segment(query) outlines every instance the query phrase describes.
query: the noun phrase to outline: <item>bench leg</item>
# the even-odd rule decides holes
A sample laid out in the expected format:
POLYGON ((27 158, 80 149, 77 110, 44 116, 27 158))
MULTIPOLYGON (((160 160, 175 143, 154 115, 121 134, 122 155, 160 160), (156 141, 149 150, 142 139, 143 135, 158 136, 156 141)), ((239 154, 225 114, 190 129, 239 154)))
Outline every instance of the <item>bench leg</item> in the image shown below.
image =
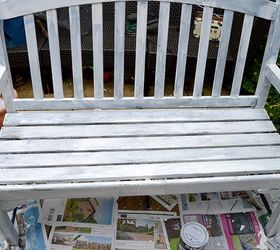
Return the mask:
POLYGON ((8 244, 11 246, 18 246, 19 238, 17 232, 14 227, 6 211, 4 211, 0 210, 0 230, 8 244))
POLYGON ((266 233, 268 237, 274 236, 275 234, 280 233, 280 201, 277 206, 273 211, 270 217, 270 219, 267 224, 265 228, 266 233))

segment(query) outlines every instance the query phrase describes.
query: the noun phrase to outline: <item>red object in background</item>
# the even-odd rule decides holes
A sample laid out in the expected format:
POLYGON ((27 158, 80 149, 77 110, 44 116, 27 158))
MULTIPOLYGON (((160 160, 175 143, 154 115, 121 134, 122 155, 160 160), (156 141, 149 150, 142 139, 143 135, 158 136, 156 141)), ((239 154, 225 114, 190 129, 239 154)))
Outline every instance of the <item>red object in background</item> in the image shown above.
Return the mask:
POLYGON ((109 82, 111 79, 111 73, 109 71, 105 71, 104 74, 104 82, 109 82))

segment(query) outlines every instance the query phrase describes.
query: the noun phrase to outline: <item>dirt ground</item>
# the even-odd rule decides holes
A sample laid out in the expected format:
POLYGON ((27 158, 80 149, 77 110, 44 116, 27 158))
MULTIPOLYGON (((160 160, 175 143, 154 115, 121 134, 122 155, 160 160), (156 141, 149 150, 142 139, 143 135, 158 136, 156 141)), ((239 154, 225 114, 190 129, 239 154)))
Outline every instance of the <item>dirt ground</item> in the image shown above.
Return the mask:
MULTIPOLYGON (((23 79, 17 84, 15 84, 15 88, 18 93, 19 98, 33 98, 32 89, 32 85, 30 77, 28 75, 21 78, 23 79)), ((65 97, 73 97, 73 82, 72 77, 68 73, 63 78, 63 85, 64 93, 65 97)), ((124 92, 124 97, 134 97, 134 80, 129 75, 125 77, 124 92)), ((94 86, 93 79, 88 77, 84 77, 83 85, 84 89, 84 93, 85 97, 94 97, 94 86)), ((104 83, 104 97, 113 97, 114 89, 113 79, 112 81, 113 76, 111 76, 111 80, 104 83)), ((174 89, 174 79, 170 77, 166 77, 165 90, 165 96, 172 96, 174 89)), ((186 96, 191 96, 193 87, 193 81, 191 78, 186 84, 183 95, 186 96)), ((211 84, 205 83, 203 91, 203 95, 211 95, 211 88, 212 90, 211 84)), ((154 96, 154 89, 153 78, 148 85, 148 96, 154 96)), ((44 94, 44 98, 52 98, 54 94, 44 94)), ((19 74, 26 75, 26 72, 17 71, 13 74, 19 74)), ((229 92, 223 88, 222 95, 227 95, 229 92)))

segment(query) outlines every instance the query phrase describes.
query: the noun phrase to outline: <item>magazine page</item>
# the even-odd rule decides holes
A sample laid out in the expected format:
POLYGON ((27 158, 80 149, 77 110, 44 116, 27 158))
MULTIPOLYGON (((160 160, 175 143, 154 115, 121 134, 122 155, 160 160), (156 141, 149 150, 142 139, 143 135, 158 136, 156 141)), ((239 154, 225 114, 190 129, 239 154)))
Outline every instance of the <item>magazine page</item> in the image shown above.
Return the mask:
POLYGON ((74 223, 86 224, 107 225, 113 225, 113 216, 116 205, 115 199, 111 198, 78 198, 76 199, 53 199, 45 200, 42 210, 42 222, 48 225, 54 225, 58 223, 62 222, 66 225, 71 225, 74 223))
POLYGON ((168 250, 167 241, 164 232, 163 227, 162 218, 169 218, 175 214, 166 212, 161 214, 156 214, 156 212, 144 211, 128 211, 128 214, 124 211, 119 211, 116 228, 116 238, 115 245, 117 250, 123 249, 127 249, 134 250, 138 249, 161 250, 168 250), (143 214, 140 213, 143 212, 143 214))
POLYGON ((253 211, 255 208, 244 199, 240 198, 240 192, 224 192, 220 193, 214 192, 212 193, 202 193, 198 194, 194 193, 181 194, 179 197, 179 208, 181 214, 194 214, 192 213, 201 214, 218 214, 232 212, 253 211))
POLYGON ((164 232, 166 236, 168 245, 168 250, 178 250, 179 245, 180 241, 180 237, 181 225, 180 217, 176 217, 165 220, 162 220, 162 222, 164 226, 164 232))
POLYGON ((178 202, 177 197, 176 195, 156 195, 154 196, 148 196, 126 197, 120 197, 118 200, 118 204, 119 210, 131 210, 136 211, 138 210, 143 211, 147 210, 152 211, 166 211, 179 212, 177 206, 178 202))
POLYGON ((255 212, 247 212, 245 213, 240 213, 222 214, 221 219, 226 239, 227 239, 229 250, 258 249, 267 249, 262 245, 265 240, 265 236, 259 225, 255 212))
POLYGON ((177 204, 178 203, 176 195, 155 195, 151 196, 151 197, 163 206, 168 210, 171 211, 177 204))
POLYGON ((18 209, 17 212, 16 216, 16 220, 20 241, 20 245, 26 249, 46 249, 46 245, 47 239, 45 230, 44 225, 40 223, 40 219, 41 209, 40 204, 37 200, 36 202, 30 205, 24 206, 18 209))
POLYGON ((49 250, 80 250, 93 249, 91 250, 100 249, 109 250, 114 249, 113 245, 114 229, 111 227, 104 227, 98 226, 92 227, 88 226, 86 227, 64 226, 54 226, 50 232, 49 243, 49 250))
POLYGON ((190 222, 196 222, 201 224, 207 229, 209 236, 209 241, 207 245, 206 246, 205 250, 226 250, 228 249, 226 239, 224 234, 223 229, 219 215, 215 214, 204 214, 206 215, 198 214, 185 214, 184 216, 183 214, 183 219, 182 224, 184 224, 190 222))

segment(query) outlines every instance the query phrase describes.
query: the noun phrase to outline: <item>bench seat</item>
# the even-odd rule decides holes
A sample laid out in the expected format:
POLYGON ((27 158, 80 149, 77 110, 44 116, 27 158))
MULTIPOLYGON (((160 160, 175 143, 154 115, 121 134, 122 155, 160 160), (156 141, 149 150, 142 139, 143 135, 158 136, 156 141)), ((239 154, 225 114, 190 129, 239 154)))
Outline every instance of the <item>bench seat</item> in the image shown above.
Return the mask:
POLYGON ((185 192, 204 190, 229 190, 250 189, 267 186, 277 186, 276 182, 280 168, 280 137, 265 110, 248 108, 206 109, 195 109, 111 110, 73 111, 32 111, 7 114, 0 137, 0 192, 1 200, 6 200, 47 197, 58 197, 71 195, 79 197, 81 189, 84 197, 88 189, 82 185, 89 185, 88 192, 95 190, 96 195, 124 195, 155 194, 173 191, 181 191, 184 184, 190 184, 185 192), (235 182, 229 183, 227 178, 237 178, 235 182), (181 190, 174 182, 182 186, 181 190), (141 181, 141 188, 137 185, 141 181), (268 179, 263 183, 264 177, 268 179), (250 182, 252 176, 254 181, 250 182))

